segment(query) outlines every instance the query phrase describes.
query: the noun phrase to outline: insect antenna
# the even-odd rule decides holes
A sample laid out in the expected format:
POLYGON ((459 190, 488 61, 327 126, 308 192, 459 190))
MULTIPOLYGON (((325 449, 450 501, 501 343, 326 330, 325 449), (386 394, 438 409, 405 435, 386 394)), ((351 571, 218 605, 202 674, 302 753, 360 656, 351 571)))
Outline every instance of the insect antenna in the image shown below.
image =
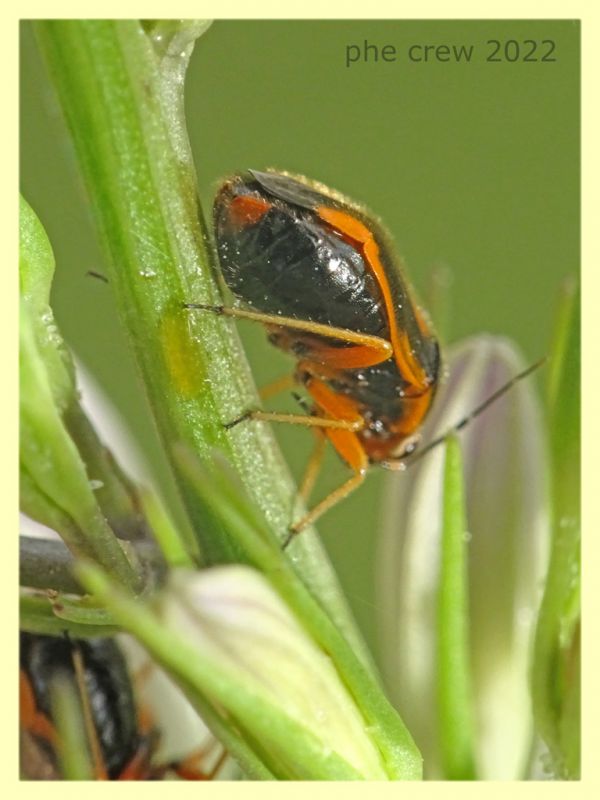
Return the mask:
POLYGON ((71 654, 76 683, 80 697, 83 720, 94 767, 96 779, 104 780, 108 778, 105 766, 100 743, 94 720, 92 705, 87 686, 83 654, 80 645, 67 635, 66 639, 71 642, 73 650, 71 654))

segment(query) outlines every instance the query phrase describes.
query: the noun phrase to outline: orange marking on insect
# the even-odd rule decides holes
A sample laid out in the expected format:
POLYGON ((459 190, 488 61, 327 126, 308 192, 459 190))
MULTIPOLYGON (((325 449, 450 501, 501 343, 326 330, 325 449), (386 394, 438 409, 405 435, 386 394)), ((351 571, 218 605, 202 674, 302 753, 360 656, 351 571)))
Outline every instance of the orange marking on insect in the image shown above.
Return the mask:
POLYGON ((335 392, 324 382, 316 378, 309 378, 305 385, 307 389, 318 406, 327 414, 333 418, 338 419, 352 421, 361 421, 362 417, 358 409, 355 401, 351 398, 335 392))
MULTIPOLYGON (((392 355, 392 346, 387 340, 372 336, 363 336, 367 343, 356 343, 343 337, 347 334, 351 334, 357 338, 362 336, 352 331, 347 331, 339 328, 336 335, 337 341, 347 341, 347 347, 333 347, 326 344, 318 337, 324 336, 320 329, 314 331, 306 330, 299 331, 283 326, 268 324, 267 329, 272 340, 279 348, 293 352, 296 345, 301 342, 303 347, 304 359, 309 362, 313 362, 336 372, 341 369, 364 368, 376 365, 388 360, 392 355)), ((329 333, 333 337, 332 330, 337 331, 329 327, 329 333)))
POLYGON ((385 348, 378 349, 370 346, 358 345, 341 348, 323 346, 319 344, 311 347, 311 358, 321 363, 337 369, 344 369, 365 368, 379 364, 391 357, 385 348))
MULTIPOLYGON (((315 402, 326 415, 334 419, 341 419, 351 421, 363 421, 354 401, 346 396, 334 393, 325 383, 315 378, 310 378, 305 385, 307 390, 315 402)), ((325 429, 325 434, 337 452, 352 469, 359 473, 365 471, 368 465, 368 458, 360 441, 355 432, 338 429, 325 429)))
POLYGON ((366 452, 357 435, 349 431, 338 429, 327 429, 326 434, 336 451, 351 468, 358 473, 365 473, 369 464, 366 452))
POLYGON ((230 221, 233 226, 240 229, 257 222, 273 206, 269 202, 251 195, 240 195, 233 198, 229 205, 228 212, 230 221))
MULTIPOLYGON (((214 213, 217 247, 224 278, 233 293, 250 311, 227 310, 230 316, 244 316, 266 325, 271 343, 298 359, 293 378, 309 392, 314 405, 305 416, 251 410, 226 424, 227 428, 249 419, 302 424, 319 430, 319 437, 327 439, 355 474, 291 527, 284 548, 296 534, 360 485, 369 465, 401 457, 403 444, 421 426, 435 394, 440 372, 439 346, 427 323, 427 318, 415 305, 408 282, 394 264, 392 247, 382 230, 353 204, 320 184, 282 173, 252 171, 231 177, 215 198, 214 213), (264 207, 276 207, 282 215, 247 214, 244 230, 258 235, 240 236, 230 220, 232 203, 239 202, 242 212, 248 196, 262 200, 264 207), (346 270, 336 270, 335 263, 348 261, 346 270)), ((317 454, 308 465, 309 487, 313 482, 322 458, 317 454)))
POLYGON ((30 733, 44 740, 54 744, 56 740, 56 731, 53 725, 49 720, 37 707, 32 687, 26 674, 20 669, 20 709, 21 725, 30 733))
POLYGON ((391 425, 392 432, 408 437, 418 429, 424 420, 430 407, 432 399, 432 391, 430 389, 419 396, 406 398, 404 407, 406 411, 399 422, 391 425))
POLYGON ((420 388, 427 385, 427 377, 422 367, 412 353, 411 346, 406 332, 398 330, 395 314, 395 308, 389 285, 379 255, 379 248, 371 231, 359 220, 343 211, 325 206, 320 206, 316 210, 319 217, 334 228, 348 237, 355 242, 361 244, 366 261, 374 276, 382 293, 386 310, 395 360, 402 375, 416 387, 420 388))

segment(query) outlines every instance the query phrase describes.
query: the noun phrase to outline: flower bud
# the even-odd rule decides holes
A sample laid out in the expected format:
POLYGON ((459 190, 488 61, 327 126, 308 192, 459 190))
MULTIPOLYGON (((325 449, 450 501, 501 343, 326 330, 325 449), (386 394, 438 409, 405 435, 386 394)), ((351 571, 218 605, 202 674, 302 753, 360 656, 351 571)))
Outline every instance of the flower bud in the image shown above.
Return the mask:
MULTIPOLYGON (((546 570, 549 533, 544 437, 532 378, 521 381, 468 424, 460 436, 463 451, 467 520, 469 617, 468 621, 477 774, 480 779, 522 779, 531 745, 533 726, 528 683, 534 627, 546 570)), ((379 601, 384 671, 393 700, 424 755, 426 776, 443 779, 436 702, 436 609, 440 565, 444 447, 438 447, 401 474, 390 475, 384 531, 379 550, 379 601)), ((526 366, 509 341, 482 335, 459 344, 450 355, 450 378, 439 395, 423 436, 423 446, 467 415, 526 366)))
POLYGON ((215 567, 202 572, 174 571, 159 612, 169 630, 183 637, 198 653, 198 658, 231 687, 225 694, 212 695, 211 686, 205 685, 206 695, 227 710, 245 737, 259 749, 265 763, 278 778, 303 779, 350 777, 385 781, 387 776, 379 755, 357 707, 328 657, 310 638, 268 583, 260 574, 245 566, 215 567), (299 743, 305 733, 321 762, 313 774, 310 759, 298 751, 299 743), (289 733, 282 735, 281 720, 289 727, 289 733), (328 776, 326 763, 331 763, 334 771, 328 776), (250 706, 244 705, 248 697, 254 698, 250 706))

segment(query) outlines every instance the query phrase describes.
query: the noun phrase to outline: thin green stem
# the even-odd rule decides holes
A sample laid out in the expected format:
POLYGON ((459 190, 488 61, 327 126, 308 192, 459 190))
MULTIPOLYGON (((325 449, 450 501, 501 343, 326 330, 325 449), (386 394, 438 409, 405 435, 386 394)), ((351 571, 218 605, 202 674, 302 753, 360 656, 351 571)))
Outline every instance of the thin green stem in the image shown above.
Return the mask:
POLYGON ((79 404, 75 402, 64 412, 64 423, 86 466, 87 474, 97 487, 94 491, 98 503, 111 528, 119 538, 131 540, 146 538, 149 532, 147 523, 140 511, 140 503, 137 489, 117 463, 109 449, 103 445, 95 430, 79 404))
POLYGON ((144 514, 153 532, 153 536, 160 548, 167 564, 172 567, 183 566, 191 567, 195 564, 184 546, 178 531, 158 496, 152 491, 142 490, 139 494, 141 506, 144 514))
POLYGON ((580 571, 580 540, 581 520, 580 497, 580 458, 581 454, 580 405, 580 294, 572 282, 566 289, 558 317, 557 331, 551 361, 552 366, 549 387, 549 428, 550 432, 552 539, 549 568, 536 633, 532 687, 534 712, 539 732, 549 749, 556 772, 560 777, 575 779, 580 775, 580 571))
POLYGON ((458 440, 453 437, 447 441, 444 484, 443 520, 440 571, 437 604, 437 692, 440 746, 445 775, 450 780, 475 780, 473 706, 468 626, 469 622, 467 579, 467 566, 466 527, 462 459, 458 440))
MULTIPOLYGON (((200 25, 185 22, 170 40, 162 39, 158 45, 136 21, 46 21, 37 23, 37 31, 69 125, 101 233, 108 250, 110 283, 126 326, 160 433, 169 453, 174 442, 185 442, 205 463, 216 446, 238 469, 248 492, 266 516, 274 545, 286 535, 295 490, 266 425, 248 424, 226 433, 224 424, 258 401, 232 322, 208 313, 189 311, 182 306, 191 301, 212 304, 221 300, 208 236, 198 204, 195 175, 183 115, 183 77, 200 25)), ((299 573, 365 661, 369 661, 318 539, 307 531, 294 543, 293 564, 299 573)), ((224 530, 214 528, 201 500, 173 465, 190 519, 208 564, 245 559, 244 555, 224 530)))
POLYGON ((67 631, 73 638, 85 638, 103 636, 111 636, 122 631, 118 625, 91 624, 88 617, 85 622, 81 623, 67 620, 57 617, 47 596, 37 595, 22 591, 20 597, 19 621, 20 629, 28 632, 46 635, 61 636, 67 631))
POLYGON ((94 780, 94 774, 85 726, 82 708, 75 684, 65 676, 58 676, 50 682, 50 695, 53 717, 55 721, 57 733, 57 753, 60 765, 60 772, 62 780, 94 780))

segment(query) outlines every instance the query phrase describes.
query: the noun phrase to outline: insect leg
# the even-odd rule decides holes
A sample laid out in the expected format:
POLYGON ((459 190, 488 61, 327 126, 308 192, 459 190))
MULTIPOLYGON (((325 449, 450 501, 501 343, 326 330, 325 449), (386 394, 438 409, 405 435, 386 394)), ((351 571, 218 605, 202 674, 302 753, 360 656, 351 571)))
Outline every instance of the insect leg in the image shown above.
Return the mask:
POLYGON ((296 383, 293 373, 279 378, 267 384, 259 389, 259 395, 262 401, 269 399, 274 396, 288 390, 292 389, 296 383))
POLYGON ((322 515, 332 507, 345 498, 352 492, 361 485, 365 478, 366 474, 366 470, 362 470, 357 472, 348 480, 337 489, 332 492, 323 500, 319 503, 310 511, 290 527, 288 534, 282 545, 282 549, 286 548, 294 537, 307 527, 312 524, 322 515))
POLYGON ((303 425, 308 427, 340 429, 353 432, 360 430, 364 425, 362 418, 356 418, 351 420, 345 419, 333 419, 317 416, 292 414, 275 412, 266 412, 259 410, 250 410, 223 426, 228 430, 247 420, 256 420, 282 423, 303 425))
MULTIPOLYGON (((341 458, 350 466, 354 473, 352 477, 326 497, 304 516, 290 527, 288 535, 283 544, 283 549, 291 542, 292 538, 318 519, 323 514, 347 496, 363 482, 368 468, 368 457, 356 433, 348 430, 330 428, 323 431, 341 458)), ((324 383, 316 378, 306 381, 306 388, 324 414, 339 418, 349 418, 358 414, 350 399, 335 393, 324 383)))
POLYGON ((356 346, 358 351, 355 357, 349 355, 356 347, 342 348, 330 348, 322 345, 314 348, 314 353, 309 346, 308 358, 326 363, 328 358, 336 358, 341 352, 345 352, 347 358, 352 359, 352 363, 347 363, 347 368, 372 366, 387 360, 392 356, 392 345, 384 338, 311 321, 257 312, 242 308, 192 303, 186 303, 183 307, 192 310, 205 310, 216 314, 258 322, 273 328, 278 328, 284 331, 297 331, 317 337, 323 337, 356 346))
POLYGON ((94 768, 95 780, 107 780, 108 776, 97 731, 94 720, 91 702, 87 686, 82 652, 78 644, 73 641, 72 659, 77 687, 79 691, 80 696, 83 719, 94 768))
POLYGON ((317 439, 316 443, 305 470, 305 473, 300 487, 298 491, 298 498, 307 503, 322 465, 325 450, 326 440, 325 436, 319 431, 315 429, 317 439))
POLYGON ((336 429, 352 432, 360 431, 364 426, 364 420, 351 400, 335 393, 321 380, 310 375, 315 370, 309 362, 302 362, 299 366, 299 372, 306 373, 303 383, 320 410, 325 414, 303 415, 274 412, 266 412, 259 410, 250 410, 225 425, 228 430, 241 422, 249 419, 296 424, 317 428, 336 429))

